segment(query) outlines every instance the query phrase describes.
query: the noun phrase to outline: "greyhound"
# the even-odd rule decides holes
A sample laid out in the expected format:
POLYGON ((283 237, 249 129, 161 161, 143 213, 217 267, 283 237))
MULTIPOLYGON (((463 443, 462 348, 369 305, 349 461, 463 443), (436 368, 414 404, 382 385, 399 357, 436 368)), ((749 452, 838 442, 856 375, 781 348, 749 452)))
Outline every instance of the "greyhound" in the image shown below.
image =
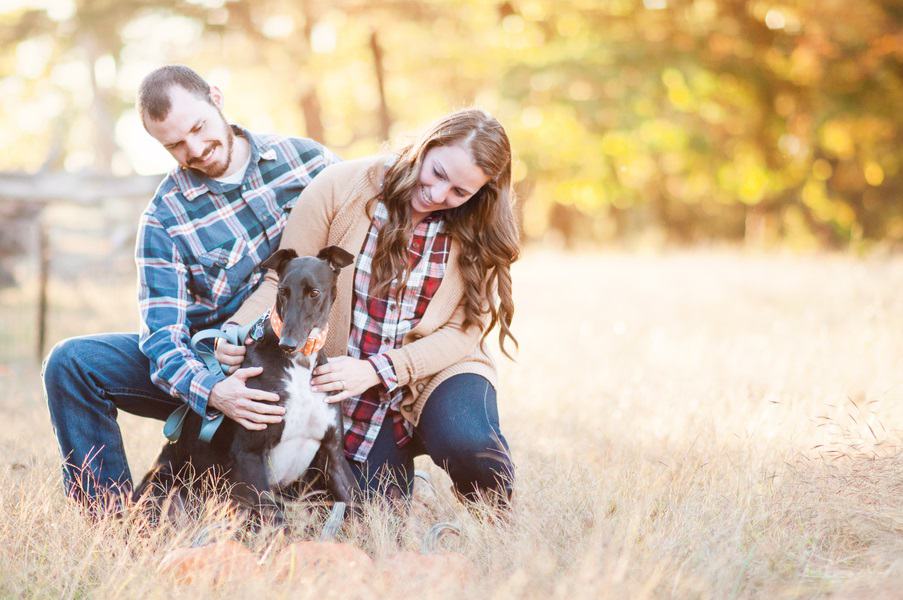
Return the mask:
MULTIPOLYGON (((242 367, 264 367, 261 375, 248 380, 248 386, 275 392, 286 411, 283 421, 258 431, 249 430, 226 418, 208 445, 198 438, 202 418, 190 410, 178 441, 164 446, 154 466, 135 491, 134 499, 150 498, 157 515, 171 491, 177 490, 176 501, 184 503, 185 498, 178 485, 190 467, 196 475, 220 475, 228 486, 230 498, 257 516, 279 525, 284 523, 282 511, 271 492, 275 488, 284 488, 300 481, 310 466, 317 468, 325 475, 327 489, 336 500, 352 506, 358 484, 344 456, 342 414, 338 405, 325 402, 326 394, 310 390, 311 372, 327 360, 318 350, 309 354, 312 338, 327 328, 328 316, 336 295, 336 283, 339 271, 352 262, 353 256, 336 245, 320 250, 317 257, 298 257, 294 250, 280 249, 260 265, 274 270, 280 275, 277 300, 263 326, 263 335, 248 346, 242 367)), ((199 492, 204 483, 203 477, 194 477, 189 484, 199 492)))

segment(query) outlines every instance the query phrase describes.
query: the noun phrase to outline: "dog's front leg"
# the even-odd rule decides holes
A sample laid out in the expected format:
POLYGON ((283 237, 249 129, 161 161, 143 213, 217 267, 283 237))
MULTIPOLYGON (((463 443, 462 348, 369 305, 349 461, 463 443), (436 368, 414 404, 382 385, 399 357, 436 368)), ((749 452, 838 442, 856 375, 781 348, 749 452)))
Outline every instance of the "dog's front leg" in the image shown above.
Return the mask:
POLYGON ((182 505, 181 494, 177 489, 176 470, 173 465, 179 458, 172 445, 168 443, 163 449, 155 464, 133 492, 132 501, 141 504, 150 524, 155 526, 159 523, 167 497, 176 492, 172 497, 174 501, 178 498, 178 503, 182 505))
POLYGON ((283 514, 271 491, 267 475, 267 469, 263 453, 241 451, 236 453, 235 465, 229 478, 233 484, 231 494, 234 499, 248 508, 263 521, 280 527, 284 524, 283 514))
POLYGON ((328 489, 337 501, 345 502, 350 507, 354 508, 359 500, 359 487, 353 473, 344 456, 344 451, 340 448, 335 449, 330 448, 327 453, 327 462, 325 470, 328 489))
POLYGON ((344 502, 354 510, 359 500, 359 486, 344 454, 343 430, 341 426, 341 414, 339 414, 335 425, 329 428, 323 440, 316 458, 318 467, 324 475, 327 488, 336 501, 344 502))

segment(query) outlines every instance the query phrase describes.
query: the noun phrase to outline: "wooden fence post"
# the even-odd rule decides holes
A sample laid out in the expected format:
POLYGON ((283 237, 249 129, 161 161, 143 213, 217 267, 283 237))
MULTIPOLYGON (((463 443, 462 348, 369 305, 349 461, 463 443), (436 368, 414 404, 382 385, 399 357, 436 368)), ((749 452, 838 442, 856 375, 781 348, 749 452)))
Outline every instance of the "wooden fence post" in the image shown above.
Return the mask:
MULTIPOLYGON (((0 171, 0 200, 21 203, 25 208, 22 214, 28 218, 29 228, 25 235, 32 235, 30 228, 32 222, 37 223, 38 261, 38 289, 35 346, 33 350, 39 362, 43 360, 48 337, 49 288, 51 245, 44 210, 47 206, 64 203, 75 206, 96 206, 105 199, 113 198, 146 200, 154 193, 160 182, 160 176, 114 176, 109 174, 56 172, 26 173, 0 171)), ((7 219, 6 214, 0 210, 0 219, 7 219)))

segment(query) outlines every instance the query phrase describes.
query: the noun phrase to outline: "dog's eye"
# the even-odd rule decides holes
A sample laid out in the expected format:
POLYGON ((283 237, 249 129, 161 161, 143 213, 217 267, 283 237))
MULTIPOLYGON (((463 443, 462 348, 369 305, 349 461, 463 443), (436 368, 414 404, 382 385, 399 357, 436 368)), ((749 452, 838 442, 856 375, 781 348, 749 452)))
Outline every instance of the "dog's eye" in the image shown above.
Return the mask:
POLYGON ((320 291, 319 289, 312 289, 309 293, 310 298, 315 298, 319 296, 321 292, 320 291))

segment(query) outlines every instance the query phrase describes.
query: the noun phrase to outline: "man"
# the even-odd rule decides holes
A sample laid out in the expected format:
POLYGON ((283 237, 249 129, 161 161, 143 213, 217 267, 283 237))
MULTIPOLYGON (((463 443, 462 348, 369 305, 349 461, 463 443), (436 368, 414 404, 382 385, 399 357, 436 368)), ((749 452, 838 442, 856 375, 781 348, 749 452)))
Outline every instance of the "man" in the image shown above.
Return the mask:
POLYGON ((165 66, 149 74, 140 85, 138 107, 146 130, 172 154, 180 166, 166 176, 141 218, 136 246, 141 334, 103 334, 67 339, 56 346, 44 363, 44 384, 51 418, 64 460, 63 474, 67 493, 97 510, 115 509, 132 482, 116 417, 118 410, 162 420, 185 401, 198 415, 224 414, 250 430, 280 422, 285 409, 273 404, 278 395, 246 387, 247 379, 260 373, 259 368, 240 369, 228 376, 208 370, 189 346, 192 333, 224 323, 263 279, 257 266, 277 249, 287 217, 301 192, 321 169, 339 159, 313 140, 256 135, 228 124, 222 113, 223 93, 186 66, 165 66))

